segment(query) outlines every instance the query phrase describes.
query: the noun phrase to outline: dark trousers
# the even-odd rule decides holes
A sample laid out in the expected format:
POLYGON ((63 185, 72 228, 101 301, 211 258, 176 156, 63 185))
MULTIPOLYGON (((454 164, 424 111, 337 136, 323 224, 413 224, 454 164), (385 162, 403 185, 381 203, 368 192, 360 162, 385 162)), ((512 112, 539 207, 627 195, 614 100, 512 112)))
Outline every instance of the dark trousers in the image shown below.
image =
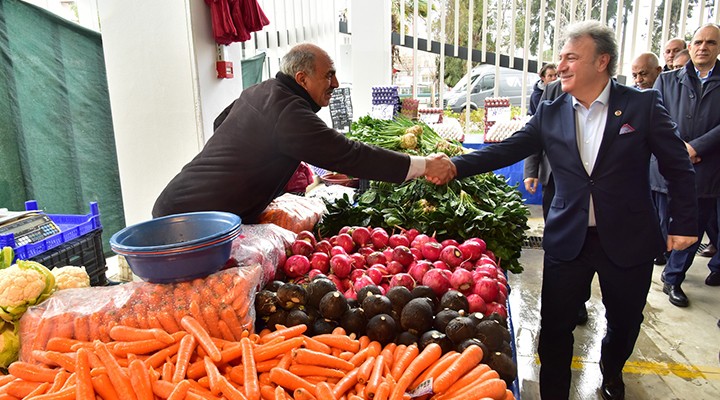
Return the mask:
MULTIPOLYGON (((696 253, 706 229, 713 218, 715 223, 719 223, 718 215, 720 215, 720 199, 712 198, 698 198, 698 241, 686 249, 679 251, 672 251, 670 256, 663 272, 666 283, 674 285, 680 284, 684 281, 686 274, 693 262, 696 253)), ((714 272, 720 272, 720 251, 712 257, 708 263, 708 268, 714 272)), ((719 245, 716 241, 715 246, 719 245)))
POLYGON ((651 261, 631 267, 620 267, 612 263, 602 248, 596 230, 589 229, 582 251, 576 259, 569 261, 561 261, 546 254, 544 260, 541 308, 541 326, 538 349, 541 364, 540 373, 540 392, 543 400, 564 400, 569 398, 574 337, 573 332, 579 307, 585 300, 594 275, 598 274, 603 303, 606 309, 607 332, 602 342, 601 359, 607 377, 620 374, 626 361, 632 353, 643 319, 643 311, 651 282, 653 266, 651 261))

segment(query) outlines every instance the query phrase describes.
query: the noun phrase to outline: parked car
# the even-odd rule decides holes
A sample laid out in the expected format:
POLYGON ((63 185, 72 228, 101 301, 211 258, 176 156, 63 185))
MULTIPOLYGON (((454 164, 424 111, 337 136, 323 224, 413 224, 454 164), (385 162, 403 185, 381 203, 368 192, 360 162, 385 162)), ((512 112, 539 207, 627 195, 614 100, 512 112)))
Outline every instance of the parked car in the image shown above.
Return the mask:
MULTIPOLYGON (((472 72, 465 76, 449 91, 445 94, 443 108, 449 108, 458 113, 468 107, 473 110, 483 107, 485 98, 494 96, 496 81, 499 85, 498 96, 509 98, 511 105, 520 106, 522 98, 523 78, 523 71, 500 67, 500 72, 497 81, 495 76, 496 66, 486 64, 473 68, 472 72), (470 102, 467 104, 467 92, 470 87, 470 102)), ((537 75, 529 72, 526 84, 526 104, 528 104, 537 75)))

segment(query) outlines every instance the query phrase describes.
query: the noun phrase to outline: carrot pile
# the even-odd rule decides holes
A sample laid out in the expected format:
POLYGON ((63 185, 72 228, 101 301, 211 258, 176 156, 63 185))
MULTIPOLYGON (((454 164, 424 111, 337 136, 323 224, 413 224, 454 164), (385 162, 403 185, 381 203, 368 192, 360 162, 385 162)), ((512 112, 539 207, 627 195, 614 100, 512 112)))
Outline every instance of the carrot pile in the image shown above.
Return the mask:
POLYGON ((118 325, 109 329, 107 342, 99 340, 86 341, 64 337, 50 337, 45 349, 33 349, 32 355, 37 364, 21 361, 10 364, 8 376, 0 376, 0 399, 69 399, 139 400, 152 399, 305 400, 410 399, 408 392, 415 390, 420 399, 452 400, 474 398, 481 399, 514 400, 513 394, 496 372, 480 362, 483 356, 480 347, 471 346, 461 353, 452 351, 443 355, 438 344, 430 344, 421 351, 414 345, 407 346, 391 343, 384 347, 364 336, 356 339, 338 328, 332 333, 313 336, 304 335, 307 327, 303 325, 288 327, 278 326, 276 331, 265 330, 255 335, 245 330, 231 340, 213 335, 199 320, 190 315, 180 318, 178 331, 170 332, 161 328, 140 328, 118 325))
POLYGON ((144 282, 134 282, 122 285, 63 291, 57 293, 45 302, 28 310, 23 317, 20 324, 21 340, 23 344, 20 359, 24 361, 32 361, 32 350, 45 350, 51 337, 88 341, 98 340, 105 342, 124 339, 111 337, 110 333, 114 326, 123 326, 132 328, 161 330, 171 334, 182 331, 181 320, 185 315, 190 315, 202 325, 212 336, 230 341, 238 341, 245 330, 252 330, 254 319, 252 296, 260 282, 262 271, 260 267, 231 268, 220 271, 205 278, 171 284, 156 284, 144 282))

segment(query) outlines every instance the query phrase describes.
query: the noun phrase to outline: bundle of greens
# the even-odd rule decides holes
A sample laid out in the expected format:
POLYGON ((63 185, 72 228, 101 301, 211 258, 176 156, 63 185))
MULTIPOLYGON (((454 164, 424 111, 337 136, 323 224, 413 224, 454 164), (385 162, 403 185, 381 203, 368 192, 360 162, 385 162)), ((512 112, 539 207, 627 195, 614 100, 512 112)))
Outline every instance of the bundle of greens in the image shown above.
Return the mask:
POLYGON ((459 142, 449 140, 442 137, 426 124, 420 121, 414 121, 400 115, 393 120, 385 120, 375 119, 369 116, 363 116, 356 122, 352 122, 350 131, 347 136, 352 139, 385 148, 410 154, 423 156, 434 153, 444 153, 450 156, 461 154, 463 149, 459 142))
MULTIPOLYGON (((438 240, 451 239, 462 240, 472 237, 481 237, 502 263, 502 267, 516 273, 523 271, 518 260, 526 236, 528 211, 519 192, 507 184, 503 177, 488 173, 450 182, 446 185, 437 186, 421 178, 398 185, 381 182, 371 182, 369 188, 356 199, 356 204, 352 204, 347 197, 327 204, 328 211, 315 229, 320 236, 329 236, 339 231, 344 226, 378 226, 402 229, 413 229, 435 235, 438 240)), ((456 142, 451 142, 441 137, 425 124, 400 117, 391 121, 363 117, 352 125, 349 137, 367 143, 390 149, 423 156, 433 153, 442 152, 451 156, 463 153, 465 149, 456 142), (409 134, 417 137, 417 146, 412 149, 406 147, 412 140, 401 138, 409 134)))

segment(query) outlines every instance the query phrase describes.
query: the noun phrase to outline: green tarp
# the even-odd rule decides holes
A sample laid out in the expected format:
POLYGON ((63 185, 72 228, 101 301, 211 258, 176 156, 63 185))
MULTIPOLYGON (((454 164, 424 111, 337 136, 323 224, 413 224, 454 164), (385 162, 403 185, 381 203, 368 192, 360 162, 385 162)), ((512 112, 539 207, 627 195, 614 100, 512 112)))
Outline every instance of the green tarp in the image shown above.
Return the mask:
POLYGON ((0 206, 12 210, 25 210, 25 200, 35 199, 45 212, 55 214, 88 214, 90 201, 98 202, 103 228, 104 249, 106 254, 110 253, 107 241, 111 235, 125 226, 110 106, 101 38, 99 33, 86 29, 46 11, 18 0, 0 0, 0 206))

